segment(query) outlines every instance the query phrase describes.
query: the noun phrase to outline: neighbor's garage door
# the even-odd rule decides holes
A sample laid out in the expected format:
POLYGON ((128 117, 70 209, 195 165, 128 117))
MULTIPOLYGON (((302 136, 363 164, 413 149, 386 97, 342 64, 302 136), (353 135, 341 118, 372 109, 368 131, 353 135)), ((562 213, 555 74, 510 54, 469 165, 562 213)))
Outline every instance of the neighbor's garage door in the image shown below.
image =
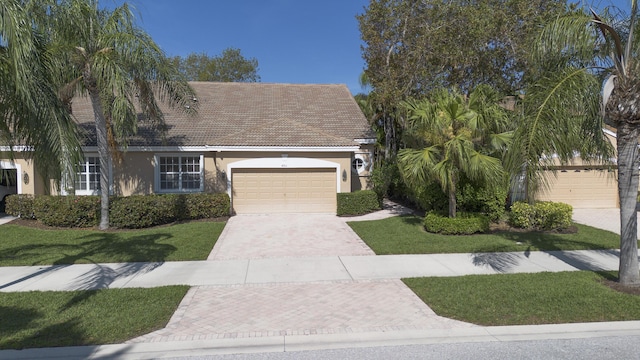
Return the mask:
POLYGON ((619 206, 617 192, 617 182, 613 173, 602 170, 587 170, 581 169, 578 171, 572 169, 563 171, 556 171, 557 179, 551 173, 547 178, 549 181, 549 190, 543 190, 538 197, 539 200, 551 201, 568 203, 575 208, 614 208, 619 206))
POLYGON ((335 169, 235 169, 232 173, 232 189, 233 207, 236 213, 275 213, 298 212, 336 212, 336 174, 335 169))

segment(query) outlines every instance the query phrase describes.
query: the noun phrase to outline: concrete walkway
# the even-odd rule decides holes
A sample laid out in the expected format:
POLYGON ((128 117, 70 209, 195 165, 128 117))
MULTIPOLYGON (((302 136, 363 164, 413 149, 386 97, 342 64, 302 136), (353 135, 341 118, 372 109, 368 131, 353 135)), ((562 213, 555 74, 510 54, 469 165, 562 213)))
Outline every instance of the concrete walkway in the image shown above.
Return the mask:
POLYGON ((349 221, 374 220, 410 212, 405 208, 387 202, 384 211, 353 218, 289 216, 284 220, 262 214, 252 218, 232 217, 207 261, 151 263, 96 264, 20 267, 0 267, 0 291, 67 290, 188 285, 192 287, 165 328, 118 345, 0 351, 0 358, 154 358, 193 355, 273 351, 289 351, 327 348, 453 342, 500 341, 605 336, 640 335, 640 322, 623 322, 530 326, 484 327, 439 317, 398 279, 407 277, 587 270, 615 270, 618 266, 618 251, 567 251, 375 256, 344 222, 349 221), (325 230, 314 234, 313 229, 330 227, 330 237, 320 237, 325 230))
POLYGON ((154 287, 167 285, 220 286, 254 285, 368 281, 383 281, 410 277, 479 275, 484 274, 527 273, 589 270, 617 270, 619 250, 581 250, 577 251, 556 251, 456 254, 353 256, 230 260, 220 261, 193 261, 154 263, 86 264, 45 266, 0 267, 0 292, 47 291, 63 291, 114 288, 154 287))

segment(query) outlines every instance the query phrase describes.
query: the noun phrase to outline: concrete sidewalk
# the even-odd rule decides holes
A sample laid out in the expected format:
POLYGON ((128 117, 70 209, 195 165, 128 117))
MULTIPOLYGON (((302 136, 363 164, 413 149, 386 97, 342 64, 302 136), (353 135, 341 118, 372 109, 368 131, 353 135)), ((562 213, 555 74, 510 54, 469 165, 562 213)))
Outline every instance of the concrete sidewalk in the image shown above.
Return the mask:
POLYGON ((63 291, 114 288, 153 287, 171 285, 212 286, 324 282, 372 280, 387 280, 404 278, 433 276, 440 277, 478 274, 526 273, 589 270, 599 271, 618 269, 619 250, 581 250, 577 251, 550 251, 456 254, 358 256, 343 256, 296 258, 280 258, 208 261, 195 261, 152 263, 78 264, 70 265, 0 267, 0 292, 36 291, 63 291))

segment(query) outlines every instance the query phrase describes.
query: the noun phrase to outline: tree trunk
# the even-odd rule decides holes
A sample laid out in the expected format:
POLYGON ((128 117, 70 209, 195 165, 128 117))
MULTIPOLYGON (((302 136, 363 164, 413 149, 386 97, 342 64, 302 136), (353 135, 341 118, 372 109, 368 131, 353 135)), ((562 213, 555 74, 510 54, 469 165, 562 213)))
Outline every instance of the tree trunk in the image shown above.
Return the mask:
POLYGON ((97 141, 98 153, 100 161, 100 186, 101 208, 101 213, 99 227, 102 231, 109 228, 109 191, 110 187, 109 180, 109 174, 110 154, 108 146, 106 120, 104 116, 103 109, 98 91, 95 89, 89 89, 89 93, 94 113, 97 141))
POLYGON ((384 114, 383 127, 385 135, 385 160, 389 160, 395 157, 396 151, 396 140, 394 118, 385 112, 384 114))
POLYGON ((449 217, 451 218, 455 218, 456 216, 456 208, 457 206, 456 201, 455 190, 450 190, 448 195, 449 199, 449 217))
POLYGON ((620 203, 620 218, 621 226, 620 249, 619 279, 622 284, 628 285, 640 283, 637 238, 637 202, 639 175, 638 146, 638 138, 640 134, 640 127, 636 124, 631 124, 624 122, 620 122, 617 131, 618 180, 618 188, 620 203))

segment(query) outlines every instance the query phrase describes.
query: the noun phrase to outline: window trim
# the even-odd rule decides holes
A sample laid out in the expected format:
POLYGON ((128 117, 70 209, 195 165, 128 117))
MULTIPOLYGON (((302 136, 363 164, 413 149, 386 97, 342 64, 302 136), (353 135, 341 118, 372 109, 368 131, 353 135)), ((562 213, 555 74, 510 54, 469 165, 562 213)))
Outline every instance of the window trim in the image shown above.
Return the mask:
MULTIPOLYGON (((89 163, 88 158, 94 158, 98 161, 93 165, 96 166, 99 172, 100 169, 100 163, 101 159, 96 155, 88 155, 88 154, 84 156, 84 161, 82 164, 83 168, 81 172, 76 171, 74 174, 74 182, 73 186, 75 194, 84 196, 89 195, 99 195, 101 190, 102 189, 97 189, 93 190, 89 189, 89 183, 90 185, 89 178, 91 173, 86 171, 89 163), (86 177, 87 189, 77 189, 76 179, 80 173, 85 177, 86 177)), ((100 185, 100 176, 98 171, 98 187, 100 185)))
POLYGON ((193 193, 204 192, 204 155, 199 153, 195 154, 191 153, 164 153, 160 154, 154 154, 154 193, 193 193), (178 157, 182 159, 184 157, 199 157, 199 163, 200 185, 199 189, 182 189, 182 184, 180 181, 180 189, 161 189, 160 157, 178 157))
POLYGON ((369 164, 368 164, 363 155, 364 154, 354 154, 354 156, 351 161, 351 170, 353 174, 357 174, 359 175, 366 171, 367 168, 369 164), (362 166, 359 168, 354 167, 356 160, 360 160, 362 162, 362 166))
MULTIPOLYGON (((101 191, 99 190, 79 190, 75 188, 75 178, 77 174, 74 172, 73 176, 74 182, 69 186, 64 180, 60 192, 61 195, 70 195, 74 194, 78 196, 83 196, 100 195, 101 191)), ((109 193, 111 196, 114 192, 113 173, 113 169, 111 161, 108 161, 108 175, 110 186, 109 193)), ((98 153, 84 153, 84 162, 86 165, 87 158, 92 157, 98 158, 100 162, 101 160, 98 153)))

